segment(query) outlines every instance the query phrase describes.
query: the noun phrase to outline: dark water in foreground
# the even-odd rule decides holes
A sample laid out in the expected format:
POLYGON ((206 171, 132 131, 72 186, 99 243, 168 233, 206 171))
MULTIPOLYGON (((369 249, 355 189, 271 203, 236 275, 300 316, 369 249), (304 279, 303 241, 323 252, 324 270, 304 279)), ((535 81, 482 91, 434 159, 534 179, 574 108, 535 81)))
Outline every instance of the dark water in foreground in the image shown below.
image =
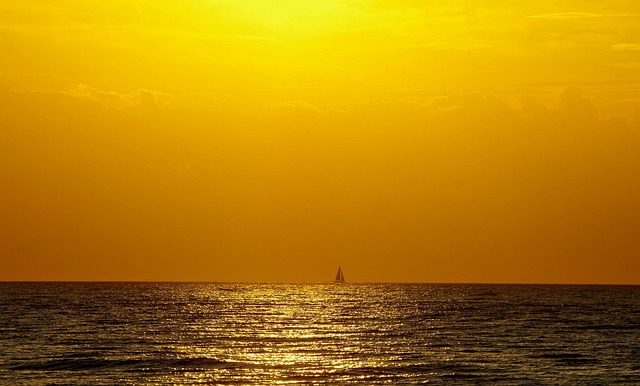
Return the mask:
POLYGON ((315 284, 62 283, 0 283, 0 384, 148 384, 169 383, 192 384, 448 384, 640 384, 640 287, 604 286, 501 286, 497 285, 315 284))

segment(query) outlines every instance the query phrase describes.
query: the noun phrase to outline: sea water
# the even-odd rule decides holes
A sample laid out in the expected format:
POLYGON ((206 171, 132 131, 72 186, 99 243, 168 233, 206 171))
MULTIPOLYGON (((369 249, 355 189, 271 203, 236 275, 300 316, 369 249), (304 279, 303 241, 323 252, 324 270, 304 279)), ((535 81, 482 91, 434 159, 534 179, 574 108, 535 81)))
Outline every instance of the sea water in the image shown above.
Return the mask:
POLYGON ((427 284, 233 284, 211 283, 0 283, 0 385, 124 384, 362 384, 367 385, 384 384, 531 384, 640 384, 640 286, 443 285, 427 284))

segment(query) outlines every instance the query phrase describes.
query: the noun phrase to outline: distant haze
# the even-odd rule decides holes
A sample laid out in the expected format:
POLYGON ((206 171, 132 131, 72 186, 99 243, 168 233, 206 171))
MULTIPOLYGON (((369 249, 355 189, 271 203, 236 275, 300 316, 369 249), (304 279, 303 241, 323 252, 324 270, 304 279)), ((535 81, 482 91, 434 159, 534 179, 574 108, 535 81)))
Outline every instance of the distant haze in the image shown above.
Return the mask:
POLYGON ((0 1, 0 263, 0 280, 153 280, 307 282, 332 281, 340 264, 348 282, 640 283, 640 39, 640 17, 636 1, 583 2, 549 1, 509 5, 475 1, 313 1, 306 5, 291 0, 269 5, 262 1, 23 1, 0 1))

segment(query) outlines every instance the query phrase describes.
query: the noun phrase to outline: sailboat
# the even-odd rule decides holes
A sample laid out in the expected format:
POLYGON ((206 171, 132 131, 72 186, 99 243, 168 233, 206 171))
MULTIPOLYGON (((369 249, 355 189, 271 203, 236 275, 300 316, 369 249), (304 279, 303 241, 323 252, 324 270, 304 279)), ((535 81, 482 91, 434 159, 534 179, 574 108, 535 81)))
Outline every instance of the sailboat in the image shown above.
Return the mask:
POLYGON ((343 274, 340 265, 339 267, 336 276, 334 280, 335 283, 345 283, 344 275, 343 274))

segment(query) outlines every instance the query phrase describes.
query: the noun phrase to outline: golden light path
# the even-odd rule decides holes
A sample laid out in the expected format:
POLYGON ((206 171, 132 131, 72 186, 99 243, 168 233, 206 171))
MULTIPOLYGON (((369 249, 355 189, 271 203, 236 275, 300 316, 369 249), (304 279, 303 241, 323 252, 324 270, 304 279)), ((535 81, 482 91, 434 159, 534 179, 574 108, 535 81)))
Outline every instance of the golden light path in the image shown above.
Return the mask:
MULTIPOLYGON (((223 311, 220 323, 214 322, 206 329, 200 331, 202 342, 196 345, 184 346, 181 351, 184 357, 203 357, 222 360, 230 364, 242 364, 243 379, 247 382, 260 382, 266 378, 275 384, 297 383, 296 376, 306 380, 316 378, 320 381, 333 374, 347 372, 352 369, 375 368, 385 364, 377 355, 363 355, 367 352, 383 350, 367 338, 368 334, 381 333, 394 326, 377 326, 376 317, 395 317, 397 310, 377 310, 368 316, 359 312, 357 299, 367 298, 366 288, 355 285, 315 284, 293 286, 256 284, 250 287, 231 284, 229 293, 213 291, 209 294, 193 292, 194 297, 209 296, 214 303, 211 307, 224 307, 228 304, 236 305, 223 311), (229 321, 235 314, 238 322, 229 326, 229 321), (219 336, 215 341, 211 341, 211 336, 219 336), (230 330, 234 331, 234 335, 227 335, 230 330), (369 322, 362 323, 363 318, 369 322)), ((213 379, 223 379, 227 370, 223 368, 214 372, 193 373, 187 374, 192 380, 209 381, 213 379)), ((211 309, 196 309, 194 304, 185 305, 185 312, 194 314, 211 312, 211 309)), ((195 317, 193 326, 183 326, 186 336, 194 328, 202 328, 195 317)), ((184 381, 184 374, 179 374, 179 379, 165 378, 167 382, 184 381)))

